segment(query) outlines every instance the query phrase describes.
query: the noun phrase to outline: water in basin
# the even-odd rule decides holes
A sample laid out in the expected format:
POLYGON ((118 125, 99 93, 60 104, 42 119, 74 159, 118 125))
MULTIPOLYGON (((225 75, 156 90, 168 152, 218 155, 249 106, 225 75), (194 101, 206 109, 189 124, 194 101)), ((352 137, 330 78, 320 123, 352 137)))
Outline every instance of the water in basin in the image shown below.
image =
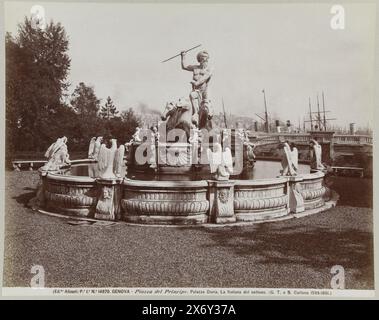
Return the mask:
MULTIPOLYGON (((145 181, 154 180, 196 180, 209 179, 210 175, 203 172, 192 173, 188 174, 165 174, 152 172, 128 172, 127 177, 131 179, 142 180, 147 180, 145 181)), ((255 162, 255 166, 249 174, 249 179, 268 179, 277 177, 280 173, 281 168, 281 162, 277 161, 259 160, 255 162)), ((78 176, 87 176, 93 178, 99 177, 99 172, 96 163, 85 164, 75 164, 62 173, 65 175, 78 176)), ((306 174, 310 173, 310 166, 305 164, 299 164, 298 174, 306 174)), ((124 167, 121 175, 125 177, 126 167, 124 167)), ((245 179, 242 177, 232 177, 230 178, 245 179)))

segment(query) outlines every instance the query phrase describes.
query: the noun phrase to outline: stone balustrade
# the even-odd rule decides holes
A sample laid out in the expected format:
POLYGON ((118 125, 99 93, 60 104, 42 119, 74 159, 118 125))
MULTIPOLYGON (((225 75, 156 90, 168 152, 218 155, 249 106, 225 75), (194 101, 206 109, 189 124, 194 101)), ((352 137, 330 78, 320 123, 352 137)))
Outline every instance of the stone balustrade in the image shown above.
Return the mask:
POLYGON ((282 133, 278 133, 277 136, 280 141, 299 142, 304 142, 308 143, 310 140, 310 134, 300 134, 282 133))
MULTIPOLYGON (((262 145, 266 144, 277 143, 286 140, 290 142, 304 143, 308 143, 310 140, 312 135, 316 136, 321 135, 318 138, 319 142, 330 142, 328 137, 326 141, 324 136, 323 138, 323 131, 319 132, 309 133, 304 134, 294 133, 273 133, 268 135, 262 136, 252 136, 250 137, 253 143, 255 141, 262 145)), ((331 137, 333 143, 339 144, 362 145, 373 145, 373 137, 368 135, 360 135, 338 134, 332 134, 331 137)))
POLYGON ((343 144, 353 144, 364 145, 364 144, 368 145, 372 145, 373 143, 373 138, 372 136, 364 135, 352 135, 334 134, 333 139, 334 143, 343 144))

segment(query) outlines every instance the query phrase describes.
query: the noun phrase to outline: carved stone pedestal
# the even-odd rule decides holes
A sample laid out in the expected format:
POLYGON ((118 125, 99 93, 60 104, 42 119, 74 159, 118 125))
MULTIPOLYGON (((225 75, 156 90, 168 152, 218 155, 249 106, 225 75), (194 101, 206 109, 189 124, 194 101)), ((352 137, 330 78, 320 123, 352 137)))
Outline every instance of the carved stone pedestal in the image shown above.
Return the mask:
POLYGON ((235 222, 236 218, 234 214, 234 181, 226 180, 228 181, 223 181, 209 180, 208 183, 210 209, 209 210, 210 222, 222 224, 222 223, 226 223, 235 222))
POLYGON ((100 192, 96 207, 95 215, 95 219, 110 220, 120 220, 120 204, 122 196, 122 189, 118 179, 97 179, 96 181, 99 187, 99 192, 100 192))
POLYGON ((304 180, 300 177, 294 176, 288 177, 289 181, 289 188, 288 192, 289 198, 289 211, 292 213, 299 213, 305 211, 304 200, 301 194, 301 186, 300 182, 304 180))

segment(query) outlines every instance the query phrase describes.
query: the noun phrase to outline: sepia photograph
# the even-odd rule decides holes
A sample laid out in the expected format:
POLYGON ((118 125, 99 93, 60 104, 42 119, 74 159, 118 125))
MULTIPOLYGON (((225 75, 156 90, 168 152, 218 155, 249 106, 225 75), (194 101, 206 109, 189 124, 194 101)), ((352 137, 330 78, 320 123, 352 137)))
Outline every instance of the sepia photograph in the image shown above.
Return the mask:
POLYGON ((376 5, 372 3, 187 3, 55 2, 13 1, 4 3, 4 143, 4 215, 2 286, 4 295, 65 295, 78 296, 103 295, 176 297, 181 295, 198 296, 276 297, 303 296, 329 297, 346 295, 374 297, 373 148, 375 77, 376 5))

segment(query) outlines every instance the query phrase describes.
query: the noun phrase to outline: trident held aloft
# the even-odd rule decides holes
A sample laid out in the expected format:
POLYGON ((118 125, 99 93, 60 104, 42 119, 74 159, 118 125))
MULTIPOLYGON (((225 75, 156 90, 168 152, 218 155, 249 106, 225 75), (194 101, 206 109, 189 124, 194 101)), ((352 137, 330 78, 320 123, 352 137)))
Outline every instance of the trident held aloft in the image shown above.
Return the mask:
MULTIPOLYGON (((181 55, 181 53, 178 54, 167 59, 161 62, 163 63, 168 61, 181 55)), ((201 45, 202 44, 198 45, 189 49, 184 51, 186 53, 201 46, 201 45)))

